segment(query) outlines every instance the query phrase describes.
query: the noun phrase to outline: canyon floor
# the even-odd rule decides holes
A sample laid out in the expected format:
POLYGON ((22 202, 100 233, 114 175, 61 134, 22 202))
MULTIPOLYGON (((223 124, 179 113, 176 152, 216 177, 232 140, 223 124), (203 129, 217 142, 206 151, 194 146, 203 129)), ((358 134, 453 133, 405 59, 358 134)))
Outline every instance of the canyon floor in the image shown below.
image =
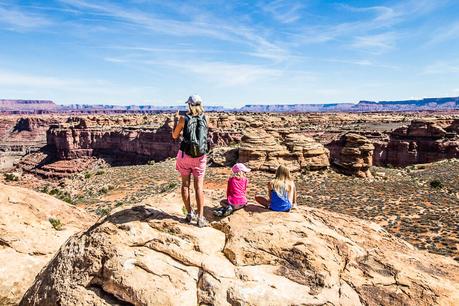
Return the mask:
MULTIPOLYGON (((376 222, 395 235, 404 239, 421 249, 425 249, 433 253, 449 256, 459 262, 459 224, 459 160, 454 159, 428 164, 416 165, 401 169, 372 167, 374 178, 362 179, 345 176, 330 169, 322 171, 296 173, 295 178, 299 193, 298 205, 321 208, 376 222)), ((6 183, 26 187, 53 195, 84 209, 89 213, 101 216, 107 214, 115 208, 144 202, 153 196, 161 196, 179 192, 180 181, 175 168, 175 159, 169 159, 163 162, 144 165, 112 167, 106 166, 72 176, 60 181, 44 180, 28 174, 23 175, 21 181, 6 183)), ((211 208, 221 205, 219 201, 225 198, 226 182, 231 170, 225 167, 208 167, 205 186, 206 198, 206 216, 213 221, 211 208)), ((255 171, 249 174, 249 205, 256 205, 253 200, 255 194, 265 193, 265 187, 272 174, 259 171, 255 171)))

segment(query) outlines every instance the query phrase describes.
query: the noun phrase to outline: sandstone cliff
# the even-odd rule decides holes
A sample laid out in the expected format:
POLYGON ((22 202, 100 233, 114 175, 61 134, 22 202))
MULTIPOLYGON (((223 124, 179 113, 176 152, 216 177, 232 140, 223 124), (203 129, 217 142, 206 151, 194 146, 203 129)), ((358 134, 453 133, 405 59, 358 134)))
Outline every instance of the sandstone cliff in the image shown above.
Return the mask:
POLYGON ((86 231, 70 238, 57 255, 40 273, 21 301, 21 305, 260 305, 457 305, 459 301, 459 265, 451 259, 419 251, 407 243, 389 234, 377 225, 339 214, 301 207, 292 213, 276 213, 251 205, 229 217, 213 224, 211 228, 200 228, 183 223, 179 212, 181 204, 157 201, 157 209, 141 206, 120 209, 86 231))
POLYGON ((251 129, 246 131, 241 141, 239 152, 239 162, 247 164, 249 168, 256 170, 275 171, 280 164, 286 165, 292 171, 298 171, 303 169, 314 170, 326 169, 329 165, 329 151, 321 144, 312 139, 301 134, 287 133, 275 137, 261 129, 251 129))
POLYGON ((389 142, 383 147, 381 157, 380 157, 384 164, 389 164, 395 166, 405 166, 413 164, 428 163, 445 159, 455 158, 459 158, 459 132, 457 128, 459 120, 456 119, 443 128, 436 120, 420 120, 412 121, 410 125, 395 130, 391 133, 389 142))
POLYGON ((38 193, 27 189, 0 184, 0 305, 17 305, 25 291, 32 283, 36 275, 49 261, 62 244, 74 233, 88 227, 95 219, 78 209, 49 195, 38 193), (54 218, 54 227, 50 222, 49 218, 54 218))

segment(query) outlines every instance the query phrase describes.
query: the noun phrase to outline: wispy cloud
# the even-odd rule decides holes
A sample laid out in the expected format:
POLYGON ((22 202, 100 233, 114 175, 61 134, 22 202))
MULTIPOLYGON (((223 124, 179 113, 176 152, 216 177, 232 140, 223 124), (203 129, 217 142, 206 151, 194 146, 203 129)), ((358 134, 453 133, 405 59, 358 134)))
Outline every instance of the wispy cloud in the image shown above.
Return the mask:
POLYGON ((382 51, 390 50, 396 46, 396 39, 399 35, 398 31, 395 27, 404 23, 423 16, 441 7, 445 4, 446 0, 431 1, 427 0, 409 0, 400 2, 391 6, 368 6, 358 7, 345 4, 336 4, 337 9, 343 11, 348 14, 353 13, 357 20, 353 21, 312 26, 302 29, 302 35, 297 35, 296 39, 304 43, 321 43, 333 41, 337 41, 346 45, 350 44, 359 47, 382 51))
POLYGON ((52 87, 69 86, 71 82, 56 77, 40 75, 27 74, 23 74, 15 72, 9 71, 0 71, 0 86, 13 86, 36 87, 44 87, 48 88, 52 87))
POLYGON ((4 24, 11 30, 18 30, 22 31, 47 26, 51 24, 51 21, 47 18, 18 9, 19 8, 5 6, 0 3, 0 24, 4 24))
POLYGON ((172 70, 174 74, 181 74, 186 76, 190 76, 202 78, 207 82, 221 87, 244 86, 260 80, 280 77, 284 73, 281 69, 252 64, 240 64, 217 61, 200 61, 196 60, 190 61, 177 60, 137 59, 125 57, 118 58, 114 57, 112 58, 108 57, 103 60, 113 63, 133 64, 138 67, 145 67, 146 65, 157 66, 163 66, 172 70))
POLYGON ((288 53, 287 50, 263 36, 257 31, 250 26, 245 25, 238 23, 230 22, 204 14, 195 19, 189 16, 184 20, 166 18, 153 14, 118 6, 108 3, 103 2, 93 3, 83 0, 60 0, 60 2, 83 10, 93 10, 134 25, 140 26, 151 31, 176 36, 190 37, 191 36, 211 38, 217 40, 231 42, 249 46, 255 50, 254 54, 261 57, 278 60, 282 60, 288 53))
POLYGON ((459 22, 457 21, 453 23, 436 30, 433 37, 432 38, 428 43, 429 44, 434 44, 446 42, 455 39, 459 39, 459 22))
POLYGON ((427 66, 423 69, 422 74, 432 75, 437 74, 459 74, 459 60, 454 60, 456 61, 438 61, 431 64, 427 66))
POLYGON ((397 34, 393 32, 387 32, 385 33, 381 33, 372 35, 358 36, 355 38, 351 46, 356 49, 370 52, 376 54, 380 54, 388 51, 395 48, 397 36, 397 34))
POLYGON ((125 103, 128 101, 132 101, 133 97, 139 97, 137 103, 141 101, 148 102, 148 95, 151 102, 152 96, 157 93, 157 88, 149 86, 132 86, 116 84, 105 80, 95 79, 63 78, 59 76, 53 76, 30 73, 24 73, 14 72, 7 70, 0 70, 0 90, 3 94, 7 93, 10 96, 20 98, 27 96, 31 98, 41 97, 47 99, 55 99, 56 96, 61 96, 64 92, 64 97, 56 103, 77 103, 88 102, 92 103, 97 102, 102 103, 95 98, 101 96, 105 97, 102 101, 109 103, 111 101, 119 103, 125 103), (80 100, 81 95, 84 95, 84 100, 80 100))
POLYGON ((264 11, 271 15, 274 19, 282 23, 287 24, 292 23, 298 21, 301 17, 302 9, 304 9, 304 2, 302 3, 293 1, 279 0, 272 1, 263 1, 259 3, 259 7, 264 11))
POLYGON ((326 62, 339 63, 351 65, 354 65, 366 67, 372 67, 381 68, 392 69, 396 70, 400 68, 399 67, 395 65, 389 65, 377 62, 367 59, 325 59, 326 62))
POLYGON ((259 65, 239 64, 231 64, 223 62, 200 62, 202 63, 193 62, 189 63, 177 64, 178 67, 186 70, 195 75, 206 78, 208 81, 216 83, 216 85, 228 87, 234 86, 249 85, 249 84, 262 79, 277 77, 281 76, 282 72, 277 69, 267 68, 259 65))

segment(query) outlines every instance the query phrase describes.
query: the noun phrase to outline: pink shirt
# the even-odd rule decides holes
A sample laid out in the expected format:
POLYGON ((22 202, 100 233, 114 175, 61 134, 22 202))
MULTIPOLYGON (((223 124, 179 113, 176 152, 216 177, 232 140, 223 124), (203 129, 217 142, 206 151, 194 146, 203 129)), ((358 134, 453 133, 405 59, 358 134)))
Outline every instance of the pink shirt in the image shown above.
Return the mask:
POLYGON ((247 204, 246 192, 247 188, 248 180, 247 178, 230 177, 228 181, 227 190, 227 201, 231 204, 237 208, 238 208, 247 204))

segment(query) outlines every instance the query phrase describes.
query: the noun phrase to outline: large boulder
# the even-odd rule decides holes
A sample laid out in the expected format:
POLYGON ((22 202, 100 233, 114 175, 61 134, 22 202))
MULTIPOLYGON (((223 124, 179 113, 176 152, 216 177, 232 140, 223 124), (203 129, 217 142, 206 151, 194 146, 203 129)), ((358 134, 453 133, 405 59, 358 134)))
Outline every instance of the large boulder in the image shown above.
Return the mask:
POLYGON ((337 140, 334 141, 327 146, 330 148, 332 162, 341 173, 348 175, 353 175, 359 177, 371 177, 370 169, 373 163, 373 155, 375 147, 374 146, 369 139, 362 135, 354 133, 348 133, 343 135, 337 140))
POLYGON ((141 206, 120 209, 86 231, 71 237, 54 258, 40 273, 35 282, 22 299, 21 305, 251 305, 457 305, 459 301, 459 265, 452 259, 418 250, 406 242, 389 234, 377 225, 344 215, 301 207, 293 213, 276 213, 251 205, 208 228, 200 228, 184 223, 176 213, 167 213, 160 204, 162 210, 141 206))
POLYGON ((0 184, 0 305, 17 305, 25 291, 30 287, 39 271, 48 263, 59 248, 70 236, 93 223, 94 219, 81 210, 51 196, 23 188, 0 184), (54 218, 54 225, 50 222, 50 218, 54 218))
POLYGON ((246 163, 251 169, 269 171, 275 171, 280 164, 285 165, 292 171, 299 171, 304 169, 311 170, 320 170, 329 167, 329 151, 321 144, 317 142, 312 138, 300 134, 290 133, 283 133, 284 135, 274 132, 269 133, 261 129, 253 129, 246 132, 242 138, 239 151, 239 162, 246 163))

